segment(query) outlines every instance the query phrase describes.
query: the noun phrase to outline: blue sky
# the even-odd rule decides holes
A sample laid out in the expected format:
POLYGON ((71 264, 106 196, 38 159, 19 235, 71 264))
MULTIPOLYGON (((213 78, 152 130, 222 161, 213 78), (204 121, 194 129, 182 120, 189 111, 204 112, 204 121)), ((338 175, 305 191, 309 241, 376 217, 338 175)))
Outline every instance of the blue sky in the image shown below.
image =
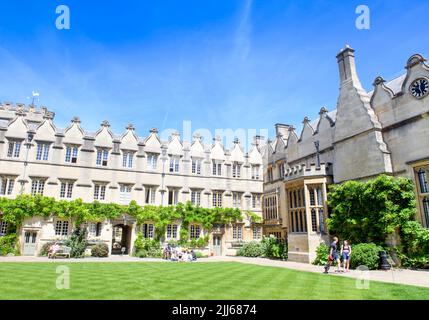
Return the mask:
POLYGON ((56 112, 56 125, 65 127, 74 115, 80 116, 83 126, 89 130, 97 130, 102 120, 109 119, 115 132, 121 133, 129 122, 134 123, 139 134, 145 136, 151 127, 181 129, 183 121, 192 120, 192 129, 206 128, 212 131, 219 128, 237 128, 270 129, 270 137, 274 136, 273 125, 278 122, 292 124, 299 128, 305 115, 314 120, 323 105, 332 110, 336 105, 339 83, 335 56, 345 44, 350 44, 356 51, 358 73, 365 88, 371 90, 374 78, 379 75, 391 79, 403 73, 406 61, 414 52, 429 57, 429 43, 427 39, 427 16, 429 1, 362 1, 210 0, 147 0, 109 1, 101 0, 83 1, 71 0, 7 1, 0 2, 0 101, 28 102, 27 98, 34 89, 41 93, 40 102, 56 112), (367 4, 371 11, 371 30, 359 30, 355 27, 356 7, 361 4, 367 4), (68 5, 71 12, 71 30, 56 30, 56 7, 61 4, 68 5))

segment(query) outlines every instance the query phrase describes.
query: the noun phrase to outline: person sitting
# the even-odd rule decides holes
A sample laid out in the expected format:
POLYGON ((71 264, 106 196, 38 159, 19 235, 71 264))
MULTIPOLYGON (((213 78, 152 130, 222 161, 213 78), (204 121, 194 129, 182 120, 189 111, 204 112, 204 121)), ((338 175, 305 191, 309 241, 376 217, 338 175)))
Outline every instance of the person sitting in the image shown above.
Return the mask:
POLYGON ((48 252, 48 259, 55 258, 56 253, 60 250, 60 246, 59 246, 58 242, 55 242, 50 248, 48 252))
POLYGON ((184 250, 182 254, 182 258, 181 261, 187 262, 189 258, 188 255, 187 251, 184 250))
POLYGON ((170 259, 172 261, 178 261, 178 257, 176 251, 172 251, 170 259))
POLYGON ((191 250, 191 254, 190 254, 192 258, 191 261, 196 261, 197 259, 197 258, 196 254, 194 250, 191 250))

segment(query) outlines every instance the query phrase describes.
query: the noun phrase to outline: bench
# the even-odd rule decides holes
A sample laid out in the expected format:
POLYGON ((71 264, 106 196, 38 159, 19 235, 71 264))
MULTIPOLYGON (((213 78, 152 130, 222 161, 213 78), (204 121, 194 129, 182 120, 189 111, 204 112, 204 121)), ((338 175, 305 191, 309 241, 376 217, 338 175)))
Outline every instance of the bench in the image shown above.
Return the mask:
POLYGON ((54 259, 58 257, 66 258, 70 258, 70 256, 71 248, 69 247, 63 246, 65 247, 61 247, 59 251, 54 254, 52 258, 54 258, 54 259))

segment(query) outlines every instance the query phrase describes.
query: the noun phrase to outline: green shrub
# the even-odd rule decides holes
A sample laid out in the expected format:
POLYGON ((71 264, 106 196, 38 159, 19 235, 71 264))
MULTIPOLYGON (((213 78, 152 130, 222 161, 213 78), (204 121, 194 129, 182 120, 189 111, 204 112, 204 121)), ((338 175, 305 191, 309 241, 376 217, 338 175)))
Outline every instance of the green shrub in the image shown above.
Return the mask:
POLYGON ((56 243, 54 242, 48 242, 44 244, 43 245, 40 251, 39 256, 48 256, 49 251, 50 247, 54 245, 56 243))
POLYGON ((378 269, 380 261, 379 255, 383 248, 373 243, 363 243, 352 246, 352 253, 350 257, 350 264, 351 268, 355 269, 360 266, 366 266, 369 270, 374 270, 378 269))
POLYGON ((409 268, 418 269, 425 269, 429 268, 429 254, 421 253, 408 254, 404 254, 398 247, 396 254, 397 253, 398 257, 401 261, 402 266, 409 268))
POLYGON ((4 236, 0 237, 0 256, 5 256, 9 254, 13 254, 15 255, 19 254, 19 249, 18 251, 16 247, 17 239, 17 235, 15 234, 11 234, 4 236))
POLYGON ((316 257, 314 261, 313 262, 314 265, 326 265, 328 261, 327 259, 329 254, 329 246, 328 246, 324 243, 322 243, 317 247, 316 252, 316 257))
POLYGON ((108 257, 109 253, 109 248, 107 244, 103 243, 100 243, 93 246, 92 245, 91 252, 91 256, 94 257, 99 257, 101 258, 108 257))
POLYGON ((163 250, 161 246, 160 242, 154 239, 144 239, 142 234, 143 233, 139 232, 136 241, 135 239, 134 248, 135 256, 141 258, 161 258, 163 254, 163 250))
POLYGON ((196 254, 197 259, 203 258, 207 258, 208 257, 207 255, 203 255, 203 253, 199 251, 195 251, 195 256, 196 254))
POLYGON ((272 236, 268 237, 263 237, 261 244, 262 252, 262 256, 271 259, 278 259, 287 260, 288 256, 288 252, 287 243, 277 239, 276 237, 272 236))
POLYGON ((259 257, 263 255, 263 251, 262 246, 260 242, 252 241, 253 242, 246 243, 239 249, 237 251, 237 256, 250 257, 259 257))
POLYGON ((87 230, 84 228, 76 228, 72 233, 70 239, 69 239, 64 242, 64 245, 71 248, 70 255, 71 258, 84 258, 87 245, 87 230))

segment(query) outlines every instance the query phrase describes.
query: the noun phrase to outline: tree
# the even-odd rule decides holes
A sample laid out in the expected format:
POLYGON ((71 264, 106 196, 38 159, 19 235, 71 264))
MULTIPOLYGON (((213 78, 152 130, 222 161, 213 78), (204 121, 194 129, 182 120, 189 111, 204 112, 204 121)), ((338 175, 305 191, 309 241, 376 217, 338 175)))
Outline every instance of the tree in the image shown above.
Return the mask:
POLYGON ((332 214, 328 220, 328 225, 332 233, 334 233, 355 243, 363 243, 373 242, 379 244, 384 244, 387 237, 403 226, 406 222, 414 219, 416 212, 416 206, 413 185, 409 179, 392 177, 384 175, 381 175, 374 179, 366 182, 349 181, 339 185, 335 185, 331 186, 328 196, 328 204, 332 210, 332 214))

